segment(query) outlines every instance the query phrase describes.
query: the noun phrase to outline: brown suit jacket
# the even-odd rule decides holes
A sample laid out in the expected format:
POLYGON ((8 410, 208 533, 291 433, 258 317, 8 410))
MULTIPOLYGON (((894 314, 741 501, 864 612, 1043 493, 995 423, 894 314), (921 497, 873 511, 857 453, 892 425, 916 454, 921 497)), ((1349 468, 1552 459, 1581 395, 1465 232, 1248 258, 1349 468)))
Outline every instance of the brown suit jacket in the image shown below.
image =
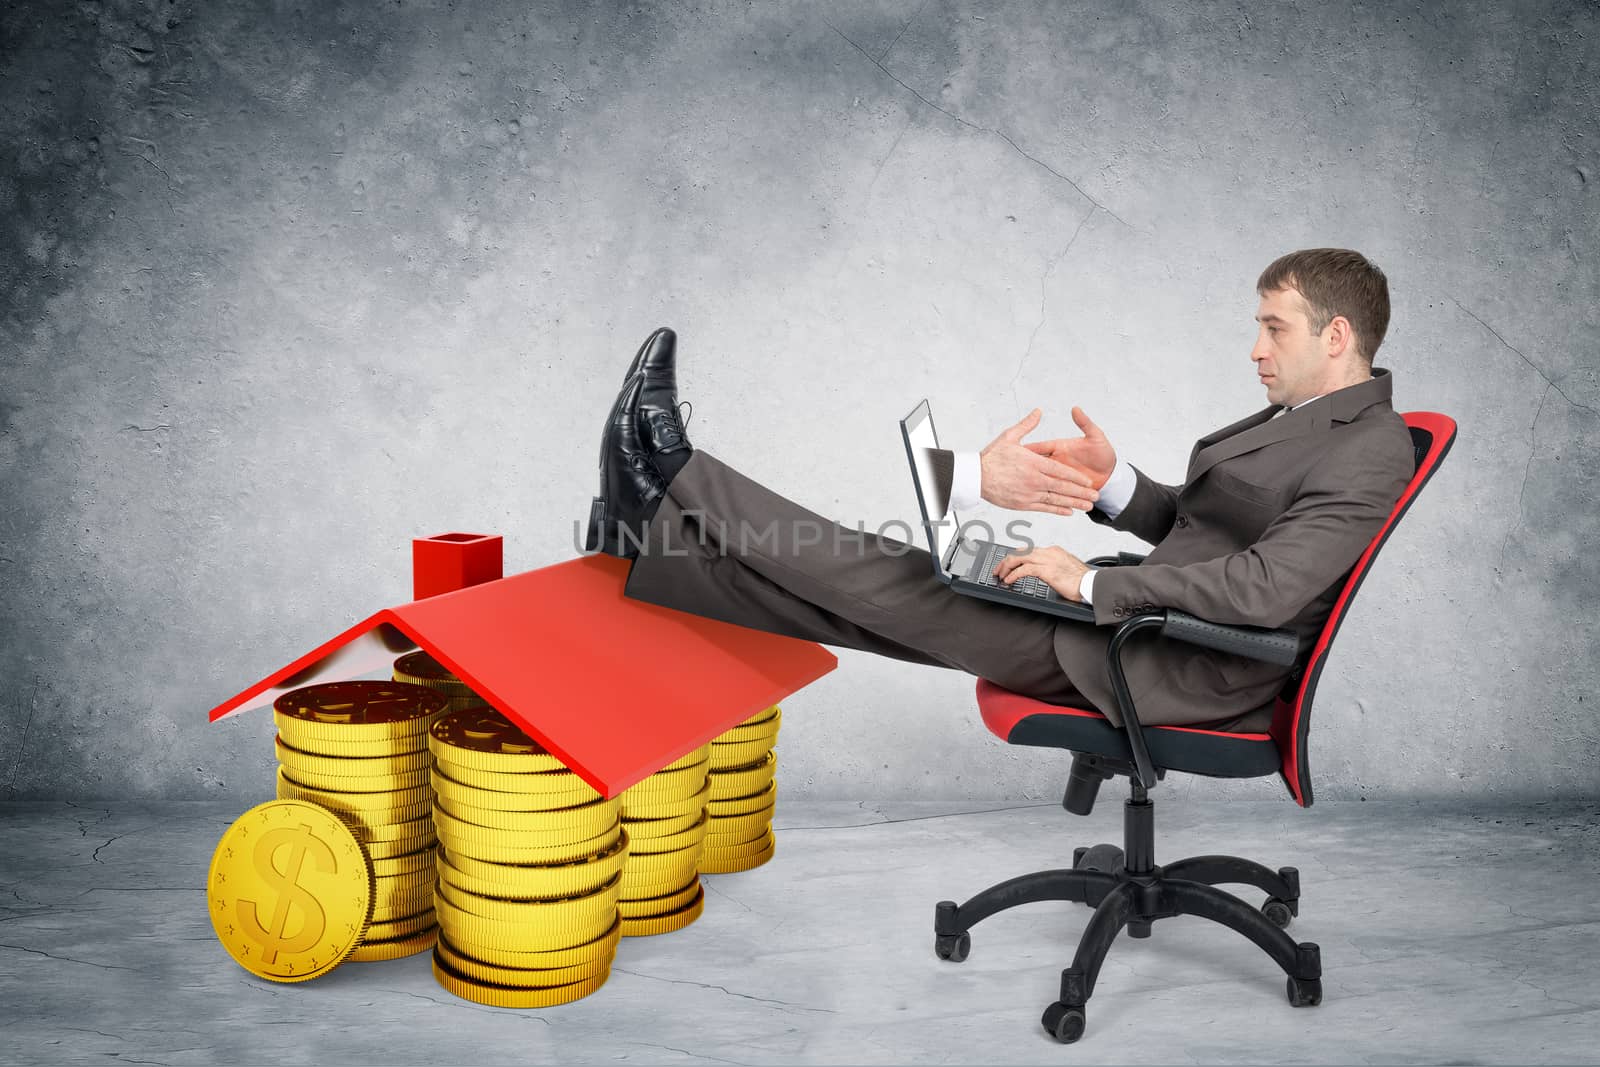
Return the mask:
MULTIPOLYGON (((1139 566, 1101 569, 1093 583, 1093 605, 1098 627, 1062 620, 1053 635, 1056 657, 1073 684, 1113 721, 1120 723, 1105 654, 1114 625, 1144 609, 1171 607, 1217 623, 1293 628, 1308 647, 1326 620, 1345 576, 1388 517, 1415 468, 1409 431, 1391 406, 1392 382, 1389 371, 1375 367, 1372 379, 1329 394, 1273 419, 1275 404, 1197 441, 1182 486, 1158 484, 1136 468, 1137 487, 1126 508, 1113 520, 1095 508, 1090 519, 1131 533, 1156 546, 1139 566)), ((1125 645, 1123 663, 1140 720, 1146 725, 1207 722, 1247 715, 1234 728, 1263 730, 1270 721, 1271 702, 1290 672, 1284 667, 1143 634, 1125 645)))

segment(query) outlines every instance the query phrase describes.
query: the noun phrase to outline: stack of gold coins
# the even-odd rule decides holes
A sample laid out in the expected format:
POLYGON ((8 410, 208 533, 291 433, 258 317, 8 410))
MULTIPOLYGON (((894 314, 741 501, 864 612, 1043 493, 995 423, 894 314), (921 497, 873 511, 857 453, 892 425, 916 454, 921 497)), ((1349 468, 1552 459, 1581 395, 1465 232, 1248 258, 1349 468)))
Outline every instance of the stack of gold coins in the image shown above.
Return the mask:
POLYGON ((437 934, 433 906, 435 836, 429 808, 427 729, 445 711, 446 697, 435 690, 400 682, 357 680, 310 685, 282 694, 274 703, 278 762, 277 798, 313 802, 341 816, 349 824, 371 859, 375 877, 374 910, 371 924, 351 960, 379 960, 411 955, 431 947, 437 934))
POLYGON ((486 706, 486 701, 425 650, 418 649, 399 658, 393 665, 393 680, 420 685, 440 691, 448 698, 447 712, 486 706))
POLYGON ((433 816, 440 843, 435 904, 441 933, 432 958, 435 977, 444 988, 468 1000, 500 1007, 541 1007, 564 1003, 592 993, 607 980, 621 931, 617 905, 629 841, 620 819, 620 799, 607 800, 497 711, 483 707, 449 713, 431 728, 433 816))
POLYGON ((685 927, 702 913, 704 896, 697 871, 707 827, 706 803, 710 795, 707 780, 710 745, 704 745, 621 793, 621 810, 631 846, 622 876, 622 887, 618 905, 624 936, 639 936, 669 932, 685 927))
POLYGON ((775 704, 720 735, 710 744, 709 772, 708 825, 699 870, 702 874, 732 873, 760 866, 772 857, 776 843, 771 829, 776 793, 774 748, 782 713, 775 704))

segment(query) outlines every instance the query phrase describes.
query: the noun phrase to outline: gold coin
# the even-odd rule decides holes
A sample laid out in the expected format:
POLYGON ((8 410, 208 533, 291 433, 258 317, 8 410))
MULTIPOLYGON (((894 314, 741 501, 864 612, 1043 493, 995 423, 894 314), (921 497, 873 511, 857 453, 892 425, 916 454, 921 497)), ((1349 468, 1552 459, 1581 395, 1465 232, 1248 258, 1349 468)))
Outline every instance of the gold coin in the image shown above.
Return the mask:
POLYGON ((550 753, 497 710, 490 708, 451 711, 432 725, 429 731, 429 746, 436 757, 451 763, 482 770, 503 772, 560 770, 567 769, 559 758, 550 753))
POLYGON ((432 864, 418 869, 401 873, 384 875, 375 877, 374 888, 380 901, 391 900, 424 886, 431 886, 436 876, 432 864))
POLYGON ((656 881, 666 879, 682 871, 678 884, 688 877, 689 872, 693 871, 704 849, 703 839, 687 847, 671 853, 651 854, 644 853, 636 854, 630 853, 623 868, 625 880, 640 881, 656 881))
MULTIPOLYGON (((621 838, 622 825, 619 819, 615 826, 590 839, 549 846, 519 846, 515 844, 503 844, 494 839, 465 838, 454 835, 447 827, 440 826, 437 830, 441 845, 453 856, 496 863, 538 865, 546 865, 573 862, 607 851, 621 838)), ((505 833, 501 836, 515 841, 515 833, 505 833)))
POLYGON ((326 774, 284 764, 285 772, 291 781, 303 787, 340 792, 391 792, 426 786, 430 783, 430 770, 425 767, 419 770, 372 776, 357 776, 326 774))
POLYGON ((577 809, 559 809, 547 812, 508 812, 452 805, 440 797, 434 801, 434 819, 436 830, 449 832, 454 838, 492 843, 514 843, 521 847, 554 846, 595 837, 619 821, 619 803, 615 801, 598 801, 577 809))
POLYGON ((206 878, 207 909, 217 936, 231 957, 249 972, 273 981, 298 982, 326 973, 348 957, 367 930, 373 906, 373 870, 351 829, 333 813, 312 804, 280 800, 263 803, 246 811, 222 833, 206 878))
POLYGON ((429 836, 433 830, 430 809, 429 813, 400 822, 382 823, 375 822, 358 827, 358 834, 368 843, 404 840, 429 836))
POLYGON ((418 649, 401 657, 395 661, 392 668, 395 680, 436 688, 450 696, 478 696, 463 681, 425 650, 418 649))
POLYGON ((555 950, 585 943, 597 937, 616 920, 615 900, 609 909, 566 918, 556 915, 543 924, 530 921, 509 921, 480 916, 456 906, 445 894, 445 889, 441 886, 435 896, 435 910, 440 927, 452 941, 464 944, 487 945, 521 951, 536 950, 555 950))
POLYGON ((680 833, 694 826, 705 813, 704 808, 696 808, 674 816, 662 818, 629 818, 624 811, 624 823, 628 828, 630 835, 637 840, 654 840, 680 833))
POLYGON ((382 908, 375 908, 372 925, 376 926, 394 923, 413 918, 425 912, 432 912, 435 902, 432 892, 423 896, 397 902, 382 908))
POLYGON ((710 759, 710 771, 715 772, 745 766, 763 759, 766 753, 772 750, 773 743, 762 738, 750 741, 740 741, 713 744, 710 759))
POLYGON ((417 933, 436 923, 436 914, 432 907, 427 908, 411 916, 381 923, 375 922, 369 925, 366 937, 379 941, 392 940, 417 933))
POLYGON ((436 868, 440 878, 460 890, 483 896, 532 897, 555 898, 582 894, 598 889, 623 870, 627 855, 628 842, 625 833, 612 848, 601 854, 573 862, 544 866, 483 863, 441 851, 436 860, 436 868), (490 871, 487 876, 475 872, 490 871))
POLYGON ((650 918, 670 913, 688 905, 701 889, 697 873, 686 885, 649 898, 626 899, 619 897, 616 906, 618 913, 623 919, 650 918))
POLYGON ((774 807, 770 803, 767 807, 744 814, 710 818, 706 834, 708 846, 715 843, 715 839, 720 838, 724 841, 743 841, 748 840, 770 825, 774 807))
POLYGON ((437 945, 438 956, 454 971, 473 980, 508 986, 543 987, 563 985, 593 977, 608 970, 615 956, 614 952, 563 967, 541 968, 524 968, 500 966, 475 959, 452 945, 447 938, 439 938, 437 945))
POLYGON ((382 859, 390 859, 431 848, 437 841, 437 837, 431 830, 431 819, 430 822, 430 831, 421 837, 390 841, 367 842, 364 846, 369 856, 375 861, 382 859))
POLYGON ((697 892, 689 904, 673 912, 648 918, 621 919, 623 936, 646 936, 678 930, 692 923, 702 912, 704 900, 704 888, 697 885, 697 892))
POLYGON ((615 907, 620 891, 620 872, 600 888, 585 894, 556 899, 514 899, 502 897, 484 897, 457 889, 447 882, 436 886, 436 895, 444 899, 454 908, 469 915, 508 923, 525 924, 541 929, 579 925, 587 926, 603 917, 606 921, 595 928, 597 932, 609 925, 611 912, 615 907))
POLYGON ((369 860, 377 877, 388 877, 412 873, 432 866, 435 852, 435 845, 421 850, 395 857, 369 860))
POLYGON ((630 798, 639 798, 646 801, 682 798, 694 795, 705 783, 709 762, 704 761, 681 768, 658 771, 622 791, 620 795, 626 805, 630 798))
POLYGON ((680 832, 648 838, 634 836, 634 827, 630 825, 629 830, 632 842, 630 854, 652 854, 674 852, 694 845, 704 839, 709 825, 709 817, 702 811, 696 822, 680 832))
POLYGON ((304 770, 323 775, 333 775, 353 777, 373 777, 429 769, 430 755, 425 748, 403 754, 372 757, 349 757, 302 751, 287 744, 281 736, 275 736, 275 752, 279 763, 296 770, 304 770))
POLYGON ((368 831, 388 825, 400 824, 429 815, 431 808, 427 799, 394 809, 346 807, 337 794, 305 789, 282 778, 281 769, 276 786, 276 794, 279 799, 293 799, 315 804, 328 810, 345 821, 360 838, 368 831))
POLYGON ((718 800, 707 800, 707 810, 713 820, 730 816, 745 815, 773 807, 775 803, 776 793, 775 783, 770 783, 766 788, 749 795, 718 800))
POLYGON ((395 740, 427 731, 430 718, 445 710, 446 696, 421 686, 400 682, 354 680, 310 685, 286 692, 273 701, 274 719, 283 737, 296 748, 295 739, 395 740))
POLYGON ((621 934, 620 921, 615 921, 602 935, 582 944, 548 950, 527 950, 474 942, 469 938, 458 937, 447 930, 441 930, 441 940, 460 952, 480 961, 497 966, 537 970, 572 966, 614 956, 621 934))
POLYGON ((708 742, 690 751, 674 761, 659 769, 657 773, 677 770, 693 765, 707 762, 710 754, 710 743, 708 742))
POLYGON ((405 821, 416 816, 403 814, 419 804, 425 807, 431 799, 431 791, 427 785, 398 790, 351 792, 313 787, 297 781, 286 767, 277 767, 277 781, 280 794, 286 791, 294 795, 286 798, 306 800, 337 811, 383 813, 393 816, 387 821, 405 821))
POLYGON ((576 775, 566 771, 522 774, 504 774, 476 771, 436 760, 431 774, 435 792, 474 806, 508 810, 532 811, 574 806, 602 799, 598 792, 576 775))
POLYGON ((433 947, 438 939, 438 926, 434 925, 419 932, 383 941, 364 941, 349 957, 350 961, 373 961, 393 959, 414 955, 433 947))
POLYGON ((699 877, 699 867, 691 867, 687 870, 679 870, 669 878, 662 878, 658 881, 636 881, 622 880, 622 892, 615 898, 619 905, 623 901, 643 901, 669 893, 676 893, 686 882, 699 877))
POLYGON ((609 969, 591 978, 566 985, 543 988, 510 987, 478 981, 464 976, 452 970, 441 958, 436 948, 432 958, 434 975, 441 986, 459 997, 485 1005, 510 1008, 548 1007, 570 1002, 592 993, 603 985, 609 975, 609 969))
POLYGON ((623 812, 627 817, 644 819, 667 818, 701 810, 708 801, 710 794, 709 781, 700 787, 698 791, 687 797, 669 800, 649 799, 642 801, 627 798, 623 803, 623 812))
POLYGON ((774 839, 774 835, 770 827, 765 827, 761 833, 747 840, 732 842, 712 842, 709 838, 705 846, 702 858, 719 861, 751 855, 770 847, 774 839))
POLYGON ((766 848, 751 854, 723 859, 709 853, 701 859, 700 874, 717 874, 734 873, 751 869, 768 861, 775 852, 775 837, 766 848))
POLYGON ((776 705, 757 715, 760 717, 747 720, 729 729, 714 739, 713 744, 717 744, 765 738, 770 739, 776 737, 781 721, 781 712, 776 705))
POLYGON ((698 867, 699 860, 704 850, 703 841, 689 848, 657 857, 648 854, 630 855, 623 869, 624 887, 623 896, 638 895, 631 891, 639 885, 671 881, 673 885, 681 885, 698 867), (660 864, 647 862, 658 858, 666 860, 660 864))
POLYGON ((769 750, 762 759, 749 766, 709 772, 711 794, 708 802, 713 802, 731 797, 744 796, 760 791, 775 780, 776 754, 769 750))
MULTIPOLYGON (((403 904, 411 904, 420 900, 428 900, 433 895, 437 881, 431 877, 423 881, 410 884, 397 884, 384 895, 375 898, 375 911, 380 908, 392 909, 403 904)), ((413 906, 410 914, 424 909, 420 906, 413 906)))
POLYGON ((291 737, 280 732, 276 736, 283 745, 312 757, 324 759, 402 760, 422 755, 432 759, 427 746, 427 734, 423 733, 392 740, 364 740, 349 738, 332 739, 291 737))

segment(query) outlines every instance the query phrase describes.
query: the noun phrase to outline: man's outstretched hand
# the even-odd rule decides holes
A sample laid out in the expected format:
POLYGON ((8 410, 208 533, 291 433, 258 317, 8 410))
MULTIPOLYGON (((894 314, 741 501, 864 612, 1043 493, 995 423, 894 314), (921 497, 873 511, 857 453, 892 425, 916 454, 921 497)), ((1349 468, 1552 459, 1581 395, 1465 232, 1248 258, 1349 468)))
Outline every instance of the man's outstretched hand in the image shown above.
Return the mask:
POLYGON ((1056 546, 1047 546, 1008 555, 1001 560, 994 571, 1002 583, 1008 586, 1020 578, 1031 576, 1039 578, 1069 601, 1081 602, 1079 584, 1083 574, 1090 569, 1085 563, 1066 550, 1056 546))
POLYGON ((1037 409, 1003 432, 980 453, 982 498, 995 506, 1015 510, 1031 510, 1069 516, 1076 510, 1088 511, 1099 496, 1092 481, 1094 473, 1068 463, 1066 455, 1055 457, 1050 447, 1060 442, 1025 444, 1020 440, 1038 424, 1042 412, 1037 409))
POLYGON ((1115 469, 1117 457, 1114 449, 1101 430, 1079 406, 1071 409, 1072 418, 1083 434, 1079 437, 1027 443, 1022 446, 1038 455, 1072 467, 1089 476, 1088 484, 1095 489, 1102 487, 1115 469))

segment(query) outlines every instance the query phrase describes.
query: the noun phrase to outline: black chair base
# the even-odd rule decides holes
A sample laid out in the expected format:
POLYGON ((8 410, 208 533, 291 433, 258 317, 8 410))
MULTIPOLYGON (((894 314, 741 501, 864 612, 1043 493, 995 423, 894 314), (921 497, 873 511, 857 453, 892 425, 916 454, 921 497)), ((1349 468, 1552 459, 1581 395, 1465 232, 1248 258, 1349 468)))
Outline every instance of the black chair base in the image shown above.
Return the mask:
POLYGON ((1059 999, 1046 1008, 1042 1020, 1045 1029, 1063 1043, 1075 1042, 1084 1033, 1086 1003, 1091 995, 1102 963, 1117 935, 1126 927, 1129 937, 1149 937, 1154 921, 1184 914, 1207 918, 1239 932, 1263 949, 1287 974, 1287 997, 1293 1006, 1318 1005, 1322 995, 1319 945, 1295 941, 1283 930, 1298 913, 1299 881, 1296 868, 1271 869, 1249 860, 1223 855, 1196 856, 1159 867, 1153 863, 1153 806, 1137 784, 1125 808, 1125 848, 1104 844, 1074 850, 1073 868, 1050 870, 1009 879, 979 893, 962 904, 944 900, 935 907, 935 953, 942 959, 959 962, 969 955, 971 928, 995 913, 1026 903, 1050 900, 1083 902, 1094 909, 1070 966, 1063 971, 1059 999), (1269 895, 1259 910, 1215 885, 1223 882, 1250 884, 1269 895))

